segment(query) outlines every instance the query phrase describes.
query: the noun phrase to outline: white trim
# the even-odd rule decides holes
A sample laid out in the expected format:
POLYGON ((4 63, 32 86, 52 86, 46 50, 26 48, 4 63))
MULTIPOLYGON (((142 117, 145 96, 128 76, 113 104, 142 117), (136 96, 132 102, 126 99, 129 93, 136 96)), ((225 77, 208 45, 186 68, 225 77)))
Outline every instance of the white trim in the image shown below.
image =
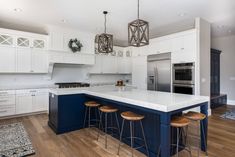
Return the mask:
POLYGON ((235 105, 235 100, 227 100, 227 104, 230 105, 235 105))

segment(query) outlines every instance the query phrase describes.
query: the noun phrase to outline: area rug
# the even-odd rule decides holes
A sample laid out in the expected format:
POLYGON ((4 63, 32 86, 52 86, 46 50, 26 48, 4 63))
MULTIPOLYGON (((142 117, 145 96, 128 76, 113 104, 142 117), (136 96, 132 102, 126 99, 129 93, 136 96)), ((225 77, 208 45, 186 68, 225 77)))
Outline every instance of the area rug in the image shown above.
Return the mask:
POLYGON ((35 152, 35 151, 30 140, 26 131, 22 123, 12 123, 14 124, 0 125, 0 157, 19 157, 28 156, 36 153, 35 152))
POLYGON ((235 120, 235 110, 231 111, 228 111, 224 113, 224 114, 220 116, 221 118, 228 119, 235 120))

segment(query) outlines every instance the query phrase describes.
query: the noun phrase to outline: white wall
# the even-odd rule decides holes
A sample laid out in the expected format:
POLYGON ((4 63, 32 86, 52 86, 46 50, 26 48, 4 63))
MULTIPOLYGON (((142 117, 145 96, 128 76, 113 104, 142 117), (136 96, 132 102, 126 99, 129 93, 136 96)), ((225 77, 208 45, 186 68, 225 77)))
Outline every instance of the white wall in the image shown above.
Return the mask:
POLYGON ((201 94, 199 95, 210 96, 210 58, 211 40, 211 28, 210 23, 200 18, 196 18, 196 22, 195 26, 198 31, 197 39, 198 41, 198 46, 197 59, 198 59, 196 63, 196 77, 199 77, 195 80, 197 80, 196 84, 198 84, 200 85, 198 91, 201 94), (199 63, 199 67, 198 65, 199 63))
POLYGON ((228 104, 230 104, 230 103, 235 105, 235 69, 234 71, 235 65, 235 60, 234 62, 235 56, 235 36, 228 36, 224 37, 221 37, 212 39, 212 48, 217 49, 222 51, 221 56, 221 61, 220 65, 221 67, 221 72, 220 76, 221 80, 221 86, 220 84, 221 89, 221 93, 224 93, 228 95, 228 104))

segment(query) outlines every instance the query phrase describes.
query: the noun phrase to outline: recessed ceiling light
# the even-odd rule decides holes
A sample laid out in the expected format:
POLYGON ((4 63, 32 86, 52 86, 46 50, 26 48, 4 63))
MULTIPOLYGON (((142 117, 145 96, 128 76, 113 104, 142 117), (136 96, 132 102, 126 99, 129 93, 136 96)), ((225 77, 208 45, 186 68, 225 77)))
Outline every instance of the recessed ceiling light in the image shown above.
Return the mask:
POLYGON ((186 13, 179 13, 178 16, 183 17, 187 15, 186 13))
POLYGON ((15 8, 14 11, 17 12, 22 12, 22 9, 20 8, 15 8))
POLYGON ((64 23, 68 22, 64 19, 60 20, 64 23))

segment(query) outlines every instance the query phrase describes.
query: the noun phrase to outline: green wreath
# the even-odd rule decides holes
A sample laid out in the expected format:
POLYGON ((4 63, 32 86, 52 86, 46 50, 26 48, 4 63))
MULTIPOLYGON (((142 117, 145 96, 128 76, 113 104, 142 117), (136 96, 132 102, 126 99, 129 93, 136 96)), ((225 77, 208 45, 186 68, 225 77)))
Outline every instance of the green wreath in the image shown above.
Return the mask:
POLYGON ((83 46, 80 42, 80 41, 75 38, 76 39, 70 39, 70 40, 68 44, 69 47, 72 51, 74 53, 78 51, 81 51, 81 49, 83 46))

